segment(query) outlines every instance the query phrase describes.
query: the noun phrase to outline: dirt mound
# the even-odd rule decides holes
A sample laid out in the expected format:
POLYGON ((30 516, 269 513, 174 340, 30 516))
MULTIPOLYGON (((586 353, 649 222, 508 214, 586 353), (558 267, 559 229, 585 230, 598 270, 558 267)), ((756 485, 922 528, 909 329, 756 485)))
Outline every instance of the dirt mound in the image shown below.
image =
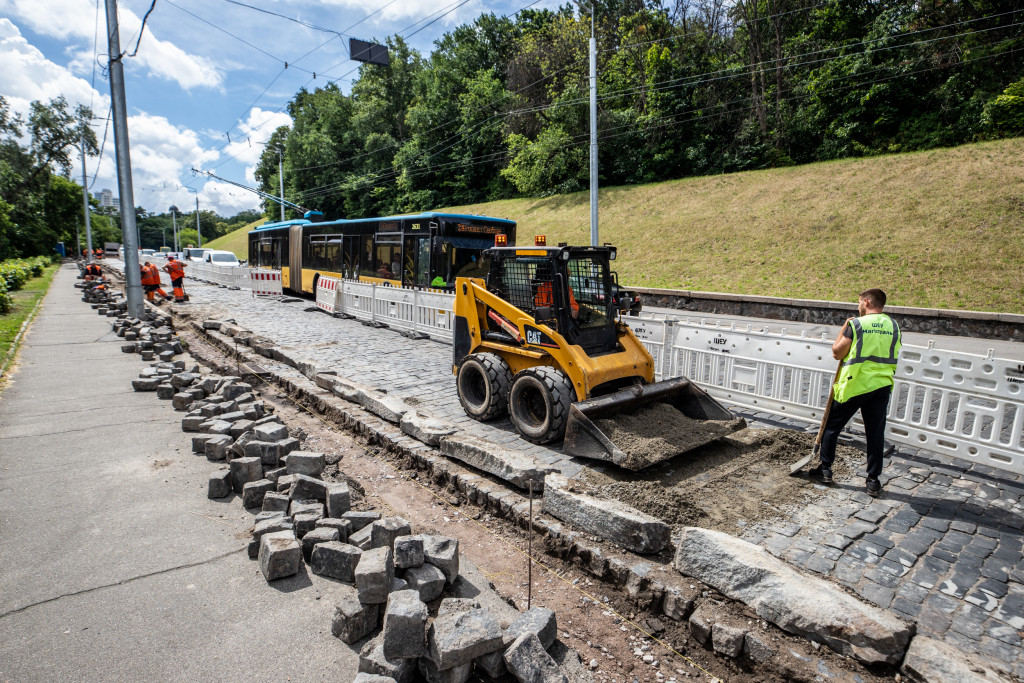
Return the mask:
POLYGON ((625 469, 639 470, 705 444, 733 431, 733 421, 698 420, 688 417, 669 404, 661 402, 654 402, 634 411, 609 418, 594 420, 595 424, 619 450, 629 457, 622 465, 625 469))

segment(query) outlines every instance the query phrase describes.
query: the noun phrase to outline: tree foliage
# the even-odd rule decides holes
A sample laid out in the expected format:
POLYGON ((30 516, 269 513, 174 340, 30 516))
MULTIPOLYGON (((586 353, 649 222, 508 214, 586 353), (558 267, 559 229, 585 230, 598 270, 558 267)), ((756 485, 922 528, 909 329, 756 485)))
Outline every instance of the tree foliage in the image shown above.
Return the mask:
MULTIPOLYGON (((859 156, 925 149, 1024 133, 1024 0, 920 3, 903 0, 597 0, 593 20, 597 41, 599 166, 602 185, 621 185, 859 156)), ((286 197, 334 217, 389 214, 485 201, 522 194, 540 196, 586 188, 589 163, 589 77, 587 44, 592 18, 567 6, 555 11, 527 9, 510 18, 486 14, 438 38, 430 55, 423 58, 397 37, 389 40, 390 66, 363 65, 348 95, 334 85, 297 93, 289 105, 294 125, 276 131, 256 170, 263 190, 277 195, 278 149, 283 149, 286 197)), ((277 205, 266 207, 267 218, 278 218, 277 205)))

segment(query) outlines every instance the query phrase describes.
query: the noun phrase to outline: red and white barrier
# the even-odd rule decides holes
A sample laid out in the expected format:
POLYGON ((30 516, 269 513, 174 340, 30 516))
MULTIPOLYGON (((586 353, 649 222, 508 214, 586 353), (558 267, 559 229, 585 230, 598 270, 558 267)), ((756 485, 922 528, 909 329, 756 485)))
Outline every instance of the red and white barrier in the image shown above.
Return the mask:
POLYGON ((282 282, 282 276, 281 271, 260 269, 251 269, 250 276, 253 296, 283 295, 282 282))
POLYGON ((329 313, 334 314, 337 309, 337 299, 339 291, 339 280, 331 277, 322 276, 317 279, 316 298, 316 306, 321 309, 329 313))

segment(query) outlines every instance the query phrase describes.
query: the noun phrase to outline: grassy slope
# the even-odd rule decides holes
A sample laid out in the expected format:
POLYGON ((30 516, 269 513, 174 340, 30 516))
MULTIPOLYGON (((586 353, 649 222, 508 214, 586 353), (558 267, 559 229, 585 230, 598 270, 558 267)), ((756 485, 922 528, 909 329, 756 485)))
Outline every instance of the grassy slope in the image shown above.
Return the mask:
POLYGON ((18 333, 23 323, 36 304, 47 292, 54 275, 59 266, 51 265, 46 268, 42 276, 31 279, 19 290, 11 293, 13 301, 13 307, 8 313, 0 315, 0 368, 6 358, 14 338, 18 333))
MULTIPOLYGON (((629 285, 834 300, 856 300, 856 293, 873 285, 887 290, 894 305, 1024 313, 1024 138, 917 153, 841 161, 764 171, 694 178, 642 186, 605 188, 600 193, 600 239, 620 247, 616 267, 622 282, 629 285)), ((546 234, 549 242, 589 243, 589 197, 585 192, 539 199, 519 199, 450 208, 455 211, 516 219, 519 243, 528 243, 534 234, 546 234)))
POLYGON ((211 249, 231 251, 240 259, 246 259, 248 250, 247 234, 256 227, 263 224, 266 220, 262 218, 227 234, 208 242, 204 242, 203 247, 211 249))

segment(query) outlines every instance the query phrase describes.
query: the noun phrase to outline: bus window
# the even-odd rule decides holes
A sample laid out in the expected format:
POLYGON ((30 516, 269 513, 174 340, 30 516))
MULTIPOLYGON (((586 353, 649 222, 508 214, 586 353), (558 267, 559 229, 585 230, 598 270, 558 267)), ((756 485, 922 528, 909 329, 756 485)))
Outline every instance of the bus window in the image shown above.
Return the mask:
POLYGON ((340 235, 333 235, 328 237, 325 247, 325 258, 324 269, 330 272, 337 273, 341 271, 342 262, 341 245, 342 240, 340 235))
POLYGON ((385 279, 399 279, 401 275, 401 246, 393 244, 378 244, 376 250, 377 268, 374 276, 385 279))
POLYGON ((375 235, 376 253, 376 277, 392 280, 400 280, 402 276, 402 232, 380 232, 375 235))

